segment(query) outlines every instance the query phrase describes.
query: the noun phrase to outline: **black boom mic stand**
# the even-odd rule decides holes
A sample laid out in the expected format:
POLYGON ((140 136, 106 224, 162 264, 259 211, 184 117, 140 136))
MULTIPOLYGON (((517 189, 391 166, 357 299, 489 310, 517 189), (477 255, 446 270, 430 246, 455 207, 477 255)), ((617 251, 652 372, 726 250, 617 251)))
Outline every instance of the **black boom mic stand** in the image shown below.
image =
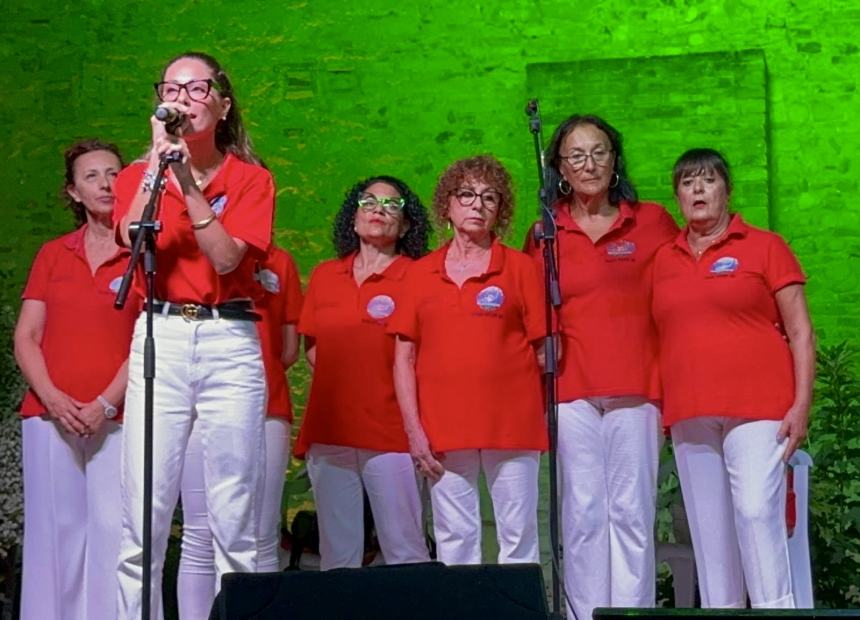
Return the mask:
POLYGON ((559 525, 557 451, 558 426, 557 419, 557 384, 558 360, 553 313, 561 304, 555 246, 557 234, 557 226, 552 212, 547 189, 547 176, 542 145, 541 124, 538 99, 531 99, 524 110, 529 119, 529 130, 533 137, 539 183, 539 198, 541 219, 534 227, 535 242, 542 246, 545 292, 545 322, 546 326, 544 375, 545 409, 549 435, 550 541, 552 560, 552 618, 561 618, 561 605, 563 586, 560 576, 560 560, 562 551, 559 541, 559 525))
POLYGON ((151 617, 152 517, 153 461, 153 405, 155 370, 155 344, 153 334, 154 296, 154 276, 156 272, 156 236, 162 224, 154 218, 163 188, 166 170, 169 164, 181 160, 179 152, 162 156, 153 182, 149 200, 142 213, 140 221, 129 224, 129 234, 133 239, 130 259, 114 304, 115 308, 120 309, 124 307, 142 251, 146 294, 145 302, 146 324, 143 367, 144 385, 144 440, 142 574, 142 603, 141 614, 142 620, 147 620, 151 617))

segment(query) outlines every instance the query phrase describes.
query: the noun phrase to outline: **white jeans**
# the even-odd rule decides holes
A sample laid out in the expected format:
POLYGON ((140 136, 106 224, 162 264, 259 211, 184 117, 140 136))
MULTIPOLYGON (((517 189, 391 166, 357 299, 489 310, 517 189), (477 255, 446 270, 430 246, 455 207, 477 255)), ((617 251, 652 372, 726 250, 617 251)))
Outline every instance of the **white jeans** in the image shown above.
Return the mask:
POLYGON ((703 608, 742 608, 746 606, 745 582, 754 608, 793 608, 785 514, 786 486, 785 466, 782 459, 786 443, 775 440, 781 421, 740 419, 723 417, 700 417, 679 422, 671 426, 674 452, 694 549, 702 604, 703 608))
POLYGON ((483 468, 493 505, 499 549, 498 563, 539 563, 538 525, 537 520, 539 451, 497 449, 448 451, 441 462, 446 470, 442 477, 430 486, 433 520, 438 560, 449 565, 481 564, 481 521, 478 482, 479 471, 483 468))
POLYGON ((654 607, 656 585, 654 531, 658 461, 661 442, 660 411, 653 403, 640 397, 619 396, 583 399, 559 404, 558 419, 558 462, 562 508, 563 568, 565 589, 578 619, 591 618, 594 607, 654 607))
MULTIPOLYGON (((191 433, 185 455, 181 486, 183 519, 182 552, 178 571, 177 594, 180 620, 206 620, 209 616, 217 589, 212 536, 209 527, 203 459, 203 448, 200 433, 195 429, 191 433)), ((279 552, 281 505, 284 477, 289 460, 290 422, 284 418, 267 417, 265 421, 265 482, 259 514, 259 527, 258 572, 275 572, 280 570, 279 552)))
MULTIPOLYGON (((264 454, 263 425, 266 397, 265 381, 256 326, 250 321, 215 320, 187 321, 183 317, 155 315, 156 371, 154 390, 154 428, 152 522, 152 615, 158 620, 162 619, 161 576, 172 516, 178 498, 185 451, 192 426, 201 433, 204 475, 207 483, 207 509, 213 538, 216 578, 227 572, 254 572, 257 566, 257 503, 263 480, 262 471, 264 454)), ((123 534, 119 558, 119 618, 139 619, 142 587, 144 381, 142 371, 145 323, 143 314, 136 324, 130 357, 123 440, 123 534)))
POLYGON ((22 421, 22 435, 25 521, 24 526, 21 616, 22 620, 69 619, 107 620, 116 618, 116 563, 121 531, 120 474, 121 429, 116 422, 106 421, 100 433, 90 438, 80 438, 69 434, 56 423, 46 418, 32 417, 22 421))
POLYGON ((429 556, 423 532, 422 507, 414 465, 409 453, 383 452, 340 446, 314 443, 308 451, 307 465, 315 501, 320 535, 321 570, 361 566, 364 548, 363 489, 367 492, 382 553, 386 564, 400 564, 429 561, 429 556))

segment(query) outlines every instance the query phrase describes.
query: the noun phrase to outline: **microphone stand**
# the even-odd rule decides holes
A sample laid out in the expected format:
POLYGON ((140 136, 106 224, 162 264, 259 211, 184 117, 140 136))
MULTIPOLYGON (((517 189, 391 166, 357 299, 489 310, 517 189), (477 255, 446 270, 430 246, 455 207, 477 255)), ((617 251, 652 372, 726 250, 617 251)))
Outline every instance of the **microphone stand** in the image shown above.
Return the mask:
POLYGON ((552 557, 552 618, 561 618, 561 594, 563 586, 560 577, 560 561, 562 550, 559 543, 557 449, 558 426, 557 419, 557 360, 555 330, 553 324, 553 310, 561 306, 561 300, 555 249, 557 227, 548 200, 546 171, 542 146, 541 125, 538 100, 533 98, 528 103, 525 111, 529 119, 529 130, 533 137, 539 182, 539 197, 541 220, 535 227, 535 240, 542 245, 545 292, 545 322, 546 326, 544 375, 545 409, 549 436, 550 542, 552 557))
POLYGON ((140 221, 129 224, 129 233, 133 238, 129 263, 114 303, 115 308, 120 309, 124 307, 142 250, 146 293, 145 305, 146 321, 143 368, 144 384, 144 442, 143 501, 142 620, 148 620, 151 616, 152 516, 153 460, 153 417, 155 366, 155 343, 153 335, 154 297, 154 276, 156 272, 156 235, 161 229, 161 223, 153 219, 163 188, 164 175, 169 164, 178 161, 181 157, 177 152, 160 158, 149 200, 142 213, 140 221))

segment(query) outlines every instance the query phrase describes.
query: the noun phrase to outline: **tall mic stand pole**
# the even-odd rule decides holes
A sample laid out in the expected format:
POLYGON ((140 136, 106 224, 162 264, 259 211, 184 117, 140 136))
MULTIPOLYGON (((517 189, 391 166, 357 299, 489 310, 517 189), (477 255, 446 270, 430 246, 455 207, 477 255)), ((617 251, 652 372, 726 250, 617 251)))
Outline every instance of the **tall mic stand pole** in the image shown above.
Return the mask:
POLYGON ((558 370, 553 312, 561 303, 555 248, 557 228, 548 200, 541 131, 541 123, 538 100, 533 99, 528 102, 525 111, 529 119, 529 129, 533 137, 539 182, 539 197, 541 217, 540 224, 535 227, 535 239, 542 247, 544 270, 545 298, 545 322, 546 326, 544 376, 545 408, 549 437, 550 539, 552 558, 552 618, 561 618, 561 591, 560 567, 561 549, 559 542, 559 524, 557 456, 557 439, 558 435, 556 378, 558 370))
POLYGON ((142 603, 141 614, 142 620, 149 620, 151 616, 152 518, 153 454, 153 404, 155 369, 155 344, 153 334, 154 296, 154 276, 156 272, 155 247, 156 235, 161 229, 161 222, 153 220, 163 187, 164 175, 169 164, 178 161, 181 156, 177 153, 161 156, 149 200, 142 213, 141 220, 130 224, 129 233, 133 240, 130 259, 114 304, 115 309, 122 309, 126 302, 136 268, 142 251, 145 277, 146 298, 145 302, 146 324, 143 367, 144 385, 144 456, 142 568, 142 603))

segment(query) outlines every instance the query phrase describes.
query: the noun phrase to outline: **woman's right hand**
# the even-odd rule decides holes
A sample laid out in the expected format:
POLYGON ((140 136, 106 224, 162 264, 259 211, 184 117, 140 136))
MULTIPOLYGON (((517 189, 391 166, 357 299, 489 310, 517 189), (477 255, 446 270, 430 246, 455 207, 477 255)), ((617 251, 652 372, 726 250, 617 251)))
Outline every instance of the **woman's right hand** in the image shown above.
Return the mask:
POLYGON ((428 439, 422 429, 418 429, 408 433, 410 452, 417 471, 421 474, 433 481, 437 481, 441 478, 445 471, 436 454, 432 452, 428 439))
MULTIPOLYGON (((190 169, 190 155, 187 145, 183 139, 181 126, 177 127, 172 134, 167 129, 167 124, 157 119, 154 114, 150 118, 152 134, 152 150, 150 168, 157 168, 159 159, 163 156, 174 153, 178 153, 181 159, 171 164, 171 169, 180 181, 193 181, 193 176, 190 169)), ((187 105, 178 102, 162 102, 159 107, 172 109, 183 115, 187 115, 190 109, 187 105)))
POLYGON ((56 388, 54 388, 44 394, 39 395, 42 403, 46 408, 48 415, 59 423, 68 433, 78 436, 84 436, 87 432, 87 426, 80 416, 80 411, 82 404, 78 402, 67 394, 56 388))

